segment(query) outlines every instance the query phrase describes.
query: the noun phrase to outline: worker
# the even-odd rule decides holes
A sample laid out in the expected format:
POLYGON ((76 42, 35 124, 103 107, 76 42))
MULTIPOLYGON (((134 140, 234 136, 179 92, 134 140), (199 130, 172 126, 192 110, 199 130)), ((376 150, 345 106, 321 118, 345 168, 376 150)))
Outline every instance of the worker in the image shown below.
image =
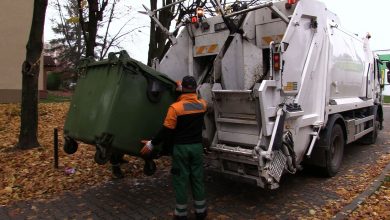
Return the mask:
POLYGON ((189 185, 191 187, 194 203, 196 219, 205 219, 207 215, 203 174, 204 176, 203 161, 202 130, 203 126, 203 117, 207 108, 206 102, 202 99, 198 99, 196 92, 197 84, 195 78, 191 76, 186 76, 182 79, 181 86, 181 94, 176 102, 170 105, 162 128, 154 138, 148 141, 143 140, 144 146, 141 150, 141 155, 146 155, 150 154, 154 147, 164 141, 172 141, 173 145, 172 162, 172 167, 171 171, 173 178, 173 184, 176 200, 176 206, 174 212, 174 219, 187 219, 187 190, 189 185))

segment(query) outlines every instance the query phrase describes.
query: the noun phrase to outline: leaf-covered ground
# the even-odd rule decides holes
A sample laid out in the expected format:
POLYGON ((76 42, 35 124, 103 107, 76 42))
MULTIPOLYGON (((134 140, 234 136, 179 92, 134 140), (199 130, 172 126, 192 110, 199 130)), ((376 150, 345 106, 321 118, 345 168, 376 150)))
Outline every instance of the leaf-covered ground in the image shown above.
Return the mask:
MULTIPOLYGON (((352 202, 356 197, 369 187, 372 182, 376 178, 381 174, 383 170, 390 161, 390 153, 383 155, 379 157, 378 161, 374 164, 369 165, 367 164, 361 167, 362 172, 358 175, 352 170, 348 170, 348 173, 345 175, 335 177, 337 178, 332 178, 334 182, 333 186, 328 189, 334 191, 341 197, 337 200, 329 200, 324 207, 320 207, 314 212, 319 219, 330 219, 345 206, 352 202), (345 187, 340 187, 339 181, 345 181, 346 179, 350 184, 345 187)), ((348 219, 388 219, 390 218, 390 215, 387 215, 387 218, 383 218, 376 216, 369 212, 366 212, 365 207, 358 207, 352 214, 348 215, 348 219), (357 218, 357 213, 361 213, 359 218, 357 218)), ((389 205, 387 205, 387 208, 380 206, 376 207, 375 204, 370 203, 374 206, 368 205, 369 208, 377 210, 379 215, 383 217, 384 214, 387 213, 389 205)), ((387 191, 387 194, 382 194, 381 199, 387 200, 385 198, 390 196, 390 191, 387 191)))
POLYGON ((350 219, 390 219, 390 172, 381 186, 381 187, 353 212, 349 215, 350 219))
MULTIPOLYGON (((102 166, 96 164, 93 159, 95 150, 93 146, 83 144, 79 145, 78 151, 72 155, 65 154, 61 148, 63 140, 62 134, 62 130, 66 115, 69 106, 69 102, 63 103, 39 103, 39 126, 38 130, 39 140, 41 147, 29 150, 16 150, 15 145, 17 144, 20 124, 20 109, 19 105, 13 104, 0 104, 0 205, 7 205, 16 201, 32 199, 47 199, 59 197, 64 191, 75 191, 86 188, 99 185, 112 179, 110 163, 102 166), (54 169, 53 148, 53 132, 54 128, 58 128, 59 138, 59 169, 54 169), (64 171, 70 168, 76 171, 72 174, 68 174, 64 171)), ((139 159, 127 156, 124 158, 130 162, 122 165, 126 178, 131 178, 143 176, 143 162, 139 159)), ((156 162, 159 169, 167 167, 170 163, 166 160, 160 160, 156 162)))

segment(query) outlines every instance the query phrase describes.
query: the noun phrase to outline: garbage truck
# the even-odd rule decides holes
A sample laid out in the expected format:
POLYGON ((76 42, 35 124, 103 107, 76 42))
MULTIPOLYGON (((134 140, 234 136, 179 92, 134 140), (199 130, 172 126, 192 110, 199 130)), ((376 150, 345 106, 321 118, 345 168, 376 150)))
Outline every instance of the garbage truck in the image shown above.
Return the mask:
MULTIPOLYGON (((330 177, 336 175, 341 165, 345 145, 359 140, 363 143, 371 144, 376 142, 378 131, 382 129, 383 113, 379 66, 380 60, 370 49, 369 44, 370 34, 362 38, 344 29, 337 15, 329 10, 324 3, 316 0, 250 1, 250 5, 245 2, 236 1, 229 6, 221 5, 220 1, 210 1, 215 9, 214 13, 206 14, 209 7, 197 6, 177 27, 177 36, 158 23, 157 12, 173 5, 153 11, 144 6, 148 14, 162 29, 168 36, 171 46, 162 58, 154 61, 154 67, 174 80, 179 80, 187 74, 197 78, 199 96, 206 100, 211 107, 204 119, 203 140, 207 149, 206 160, 207 168, 230 176, 255 182, 260 187, 272 189, 278 188, 282 176, 286 173, 294 174, 306 164, 312 165, 325 175, 330 177)), ((175 3, 182 5, 183 0, 175 3)))
POLYGON ((144 5, 146 12, 169 38, 169 48, 162 58, 153 60, 153 69, 131 59, 124 53, 111 55, 107 61, 91 62, 80 67, 81 74, 64 127, 65 151, 73 154, 77 149, 77 140, 97 146, 95 161, 101 164, 107 162, 111 151, 119 148, 125 153, 136 156, 141 148, 140 139, 150 139, 162 124, 167 107, 175 100, 175 82, 189 74, 197 79, 199 96, 207 101, 209 109, 204 118, 203 139, 206 155, 206 167, 211 170, 247 181, 252 181, 260 187, 271 189, 277 189, 283 175, 289 173, 294 174, 306 164, 318 167, 319 171, 330 177, 336 175, 341 165, 345 145, 357 141, 369 144, 375 143, 379 132, 382 128, 383 114, 379 67, 380 60, 369 48, 370 35, 361 38, 343 28, 338 17, 321 2, 316 0, 252 1, 236 1, 230 4, 221 4, 220 0, 204 1, 195 1, 179 13, 180 18, 176 28, 172 33, 157 20, 159 11, 185 7, 186 2, 181 0, 157 10, 150 10, 144 5))

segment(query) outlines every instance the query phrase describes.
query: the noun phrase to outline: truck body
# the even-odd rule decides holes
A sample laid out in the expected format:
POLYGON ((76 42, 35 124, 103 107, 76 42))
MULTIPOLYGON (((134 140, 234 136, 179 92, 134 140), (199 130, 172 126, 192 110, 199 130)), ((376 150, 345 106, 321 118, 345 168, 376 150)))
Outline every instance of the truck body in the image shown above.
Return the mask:
POLYGON ((328 10, 324 3, 314 0, 301 0, 296 2, 290 1, 265 2, 228 12, 221 9, 218 15, 206 17, 199 16, 191 22, 185 23, 177 37, 170 36, 172 45, 160 62, 156 61, 155 68, 175 80, 180 80, 187 75, 192 75, 197 79, 199 86, 198 93, 211 107, 204 119, 205 123, 203 134, 204 143, 207 148, 207 167, 225 174, 256 182, 258 186, 272 189, 277 188, 284 173, 295 173, 305 164, 315 165, 329 177, 336 174, 340 166, 343 154, 344 145, 362 139, 370 143, 375 142, 378 130, 382 128, 383 114, 378 59, 369 48, 369 35, 363 39, 343 29, 337 15, 328 10))

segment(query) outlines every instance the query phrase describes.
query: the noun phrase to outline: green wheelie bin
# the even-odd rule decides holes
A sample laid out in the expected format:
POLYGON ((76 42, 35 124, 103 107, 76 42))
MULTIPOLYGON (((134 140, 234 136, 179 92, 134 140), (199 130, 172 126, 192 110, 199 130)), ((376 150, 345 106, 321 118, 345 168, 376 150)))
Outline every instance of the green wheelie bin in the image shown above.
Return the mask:
MULTIPOLYGON (((125 50, 118 53, 110 53, 107 59, 102 61, 84 60, 79 67, 79 78, 64 125, 64 152, 71 154, 77 151, 79 141, 96 146, 95 161, 99 164, 105 164, 110 158, 112 151, 116 151, 134 156, 140 156, 139 152, 142 147, 140 140, 147 140, 152 138, 161 127, 168 108, 177 98, 176 89, 176 83, 165 75, 129 57, 125 50)), ((151 162, 152 169, 156 169, 151 157, 147 158, 145 162, 151 162)), ((162 146, 157 146, 152 155, 157 155, 162 146)))

